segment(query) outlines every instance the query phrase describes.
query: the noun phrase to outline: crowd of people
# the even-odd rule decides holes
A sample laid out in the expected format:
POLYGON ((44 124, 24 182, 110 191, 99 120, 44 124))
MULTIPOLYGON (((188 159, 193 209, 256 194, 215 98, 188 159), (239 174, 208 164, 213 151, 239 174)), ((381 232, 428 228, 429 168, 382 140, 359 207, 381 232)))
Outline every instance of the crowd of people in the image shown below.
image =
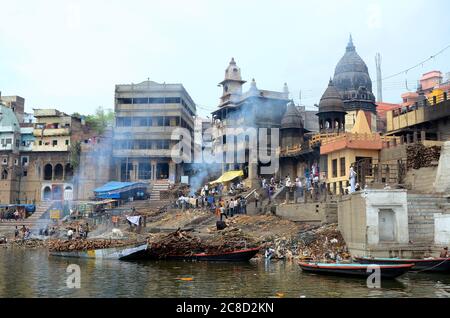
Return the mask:
POLYGON ((27 227, 24 225, 22 225, 22 226, 19 230, 18 226, 15 226, 14 235, 14 239, 16 240, 20 239, 25 240, 31 237, 31 230, 27 227))
POLYGON ((184 211, 186 209, 198 209, 207 210, 221 218, 224 216, 227 217, 231 217, 237 214, 247 214, 247 199, 242 194, 245 190, 244 184, 240 179, 236 182, 228 184, 228 188, 225 192, 224 184, 220 183, 215 185, 206 184, 196 193, 186 197, 182 192, 176 201, 176 206, 184 211))
POLYGON ((69 227, 66 235, 68 240, 77 239, 87 239, 88 235, 90 231, 89 224, 86 222, 84 225, 82 224, 81 223, 74 227, 69 227))

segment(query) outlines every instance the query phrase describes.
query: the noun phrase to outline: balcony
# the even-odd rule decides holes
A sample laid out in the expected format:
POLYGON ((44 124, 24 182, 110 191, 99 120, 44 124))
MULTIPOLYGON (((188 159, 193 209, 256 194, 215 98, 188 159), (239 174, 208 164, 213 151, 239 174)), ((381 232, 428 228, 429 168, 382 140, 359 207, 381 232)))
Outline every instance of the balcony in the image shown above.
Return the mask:
POLYGON ((40 129, 36 128, 35 130, 34 128, 33 134, 35 137, 39 137, 62 136, 70 136, 71 132, 71 129, 69 128, 50 128, 40 129))
POLYGON ((113 152, 113 156, 120 157, 138 158, 139 157, 172 157, 171 150, 172 149, 114 149, 113 152))

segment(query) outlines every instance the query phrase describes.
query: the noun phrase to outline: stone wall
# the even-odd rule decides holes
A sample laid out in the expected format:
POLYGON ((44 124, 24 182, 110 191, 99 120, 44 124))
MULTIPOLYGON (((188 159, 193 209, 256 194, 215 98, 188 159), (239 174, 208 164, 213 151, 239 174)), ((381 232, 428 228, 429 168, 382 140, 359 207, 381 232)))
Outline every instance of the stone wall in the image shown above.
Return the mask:
POLYGON ((450 243, 450 214, 447 214, 437 213, 435 214, 434 215, 434 228, 435 226, 434 235, 434 240, 435 244, 448 246, 450 243))
POLYGON ((407 171, 405 179, 405 184, 413 191, 423 193, 432 193, 434 190, 434 184, 436 179, 437 173, 437 166, 431 167, 423 167, 419 169, 411 169, 407 171))
POLYGON ((446 193, 450 193, 450 140, 444 143, 441 149, 441 155, 439 160, 439 164, 436 172, 436 176, 435 181, 433 185, 434 192, 446 193))
POLYGON ((338 220, 339 228, 352 254, 361 255, 366 255, 371 248, 379 247, 381 244, 387 246, 397 246, 401 244, 407 244, 409 240, 407 208, 407 199, 405 190, 368 190, 368 191, 356 193, 344 197, 338 204, 338 220), (386 231, 386 227, 391 229, 392 239, 387 240, 383 236, 386 231), (382 212, 389 212, 393 219, 384 219, 382 212))
POLYGON ((282 204, 277 207, 276 214, 292 221, 299 222, 304 222, 322 224, 328 224, 337 222, 337 203, 320 203, 310 203, 288 204, 282 204))

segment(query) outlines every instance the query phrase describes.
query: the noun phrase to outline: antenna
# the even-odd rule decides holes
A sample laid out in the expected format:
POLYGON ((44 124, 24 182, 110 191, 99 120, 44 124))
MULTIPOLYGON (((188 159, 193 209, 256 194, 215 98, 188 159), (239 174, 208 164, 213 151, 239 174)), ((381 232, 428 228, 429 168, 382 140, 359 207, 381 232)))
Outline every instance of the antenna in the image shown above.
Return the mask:
POLYGON ((302 101, 302 92, 300 88, 299 93, 299 103, 300 107, 302 104, 301 99, 302 101))
POLYGON ((377 100, 378 102, 382 102, 383 98, 382 97, 382 82, 381 63, 381 55, 380 53, 376 53, 375 60, 376 65, 377 81, 377 100))

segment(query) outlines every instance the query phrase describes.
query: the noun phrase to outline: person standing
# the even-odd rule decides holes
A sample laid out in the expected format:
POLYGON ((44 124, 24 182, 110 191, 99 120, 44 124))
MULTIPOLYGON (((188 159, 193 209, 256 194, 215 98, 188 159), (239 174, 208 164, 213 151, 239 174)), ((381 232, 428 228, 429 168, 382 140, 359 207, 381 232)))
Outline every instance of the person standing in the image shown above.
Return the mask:
POLYGON ((357 175, 355 171, 354 170, 353 165, 351 166, 350 167, 349 179, 350 183, 350 193, 356 192, 355 191, 356 181, 356 177, 357 175))
POLYGON ((17 226, 16 224, 14 232, 14 236, 15 240, 19 237, 19 230, 17 226))
POLYGON ((230 216, 233 217, 234 215, 234 200, 233 197, 230 201, 229 206, 230 216))
POLYGON ((444 247, 441 252, 440 254, 440 258, 447 258, 449 257, 448 248, 449 247, 444 247))
POLYGON ((91 230, 89 230, 89 226, 88 222, 86 222, 84 231, 84 235, 85 239, 87 239, 89 231, 91 230))
POLYGON ((258 206, 258 204, 260 196, 258 192, 256 190, 254 193, 255 204, 255 208, 259 207, 258 206))

